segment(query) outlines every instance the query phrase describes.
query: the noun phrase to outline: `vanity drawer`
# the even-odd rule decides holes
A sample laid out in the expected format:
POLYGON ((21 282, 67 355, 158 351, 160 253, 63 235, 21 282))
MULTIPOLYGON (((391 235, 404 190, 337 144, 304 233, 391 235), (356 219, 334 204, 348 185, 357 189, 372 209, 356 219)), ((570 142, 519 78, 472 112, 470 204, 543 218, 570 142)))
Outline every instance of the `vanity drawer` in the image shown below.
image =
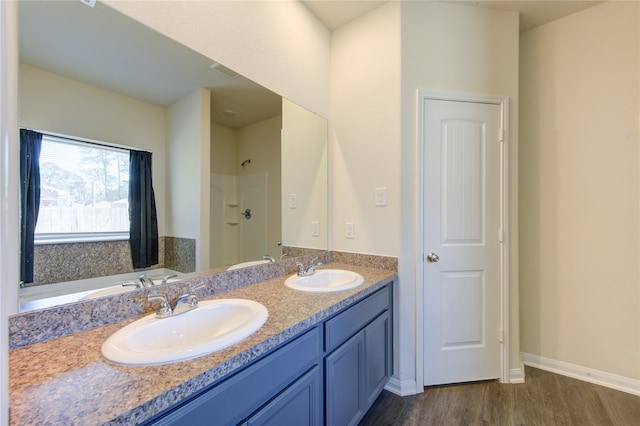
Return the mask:
POLYGON ((153 422, 154 425, 214 424, 237 424, 289 385, 318 362, 320 353, 320 335, 318 329, 315 328, 302 336, 290 342, 266 357, 228 379, 206 391, 153 422))
POLYGON ((374 319, 381 313, 390 308, 391 304, 391 292, 389 285, 379 290, 335 317, 325 322, 324 330, 325 344, 325 351, 329 352, 343 342, 352 336, 374 319))

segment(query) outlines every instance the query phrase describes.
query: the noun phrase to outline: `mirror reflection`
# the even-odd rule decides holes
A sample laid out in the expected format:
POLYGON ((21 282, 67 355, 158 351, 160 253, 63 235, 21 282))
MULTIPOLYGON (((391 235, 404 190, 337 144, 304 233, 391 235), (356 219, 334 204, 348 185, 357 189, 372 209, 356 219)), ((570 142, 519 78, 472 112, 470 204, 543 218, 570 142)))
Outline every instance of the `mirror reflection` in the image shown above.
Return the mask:
MULTIPOLYGON (((106 241, 99 235, 36 236, 33 282, 21 284, 21 312, 89 297, 98 297, 203 273, 210 273, 273 261, 311 249, 327 250, 327 128, 326 120, 239 75, 232 70, 165 37, 98 2, 93 9, 79 2, 55 1, 19 2, 19 75, 20 127, 58 136, 151 152, 159 234, 159 262, 150 270, 133 270, 128 239, 120 237, 106 241)), ((71 191, 49 187, 49 195, 57 199, 71 191)))

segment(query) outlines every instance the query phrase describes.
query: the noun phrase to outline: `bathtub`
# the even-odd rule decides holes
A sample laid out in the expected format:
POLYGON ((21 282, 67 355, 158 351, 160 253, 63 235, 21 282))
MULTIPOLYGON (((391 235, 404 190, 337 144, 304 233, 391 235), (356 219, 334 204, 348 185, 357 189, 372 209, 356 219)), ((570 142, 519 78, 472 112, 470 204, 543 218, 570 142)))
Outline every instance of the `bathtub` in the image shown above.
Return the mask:
POLYGON ((122 282, 137 281, 142 272, 159 284, 163 277, 177 273, 179 277, 169 280, 174 281, 180 280, 183 274, 167 268, 159 268, 150 270, 100 277, 22 288, 20 290, 20 312, 35 310, 77 301, 82 299, 99 297, 133 290, 137 287, 122 286, 122 282))

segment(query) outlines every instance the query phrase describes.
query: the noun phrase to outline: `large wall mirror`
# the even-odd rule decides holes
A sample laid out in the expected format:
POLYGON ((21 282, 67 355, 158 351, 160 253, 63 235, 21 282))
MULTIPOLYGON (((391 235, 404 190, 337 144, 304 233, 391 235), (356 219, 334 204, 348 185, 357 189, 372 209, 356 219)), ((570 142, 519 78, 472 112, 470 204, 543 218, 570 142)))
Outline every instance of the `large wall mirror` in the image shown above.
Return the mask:
MULTIPOLYGON (((158 269, 147 273, 154 279, 177 272, 180 277, 195 273, 213 273, 275 260, 310 250, 327 250, 327 121, 216 62, 214 58, 207 58, 98 2, 93 8, 77 1, 32 1, 19 3, 19 78, 20 126, 56 136, 63 136, 153 152, 153 178, 161 243, 158 269)), ((79 298, 107 294, 121 283, 147 272, 131 269, 127 241, 93 241, 61 242, 51 238, 36 242, 33 283, 21 283, 21 312, 73 301, 79 298)), ((70 192, 64 188, 47 188, 52 199, 70 192)), ((62 209, 54 214, 65 216, 62 209)))

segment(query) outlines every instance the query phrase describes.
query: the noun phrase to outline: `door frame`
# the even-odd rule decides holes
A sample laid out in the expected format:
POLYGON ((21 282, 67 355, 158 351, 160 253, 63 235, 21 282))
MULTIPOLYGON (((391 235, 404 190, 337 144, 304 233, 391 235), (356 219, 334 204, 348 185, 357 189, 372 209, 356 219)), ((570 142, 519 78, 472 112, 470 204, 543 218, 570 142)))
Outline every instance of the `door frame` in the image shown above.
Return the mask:
POLYGON ((424 89, 418 89, 417 96, 417 104, 416 182, 415 207, 416 221, 416 243, 415 260, 416 296, 416 390, 421 393, 424 386, 424 364, 425 360, 424 347, 424 284, 425 251, 423 237, 424 226, 422 222, 423 214, 424 144, 424 123, 422 119, 425 101, 434 100, 478 103, 499 105, 501 110, 501 136, 500 163, 501 167, 500 180, 500 208, 501 216, 500 220, 503 240, 500 256, 501 261, 500 270, 501 305, 500 338, 502 344, 501 353, 501 372, 500 381, 506 383, 510 382, 510 347, 509 312, 510 308, 509 283, 509 189, 509 98, 493 95, 446 92, 424 89))

